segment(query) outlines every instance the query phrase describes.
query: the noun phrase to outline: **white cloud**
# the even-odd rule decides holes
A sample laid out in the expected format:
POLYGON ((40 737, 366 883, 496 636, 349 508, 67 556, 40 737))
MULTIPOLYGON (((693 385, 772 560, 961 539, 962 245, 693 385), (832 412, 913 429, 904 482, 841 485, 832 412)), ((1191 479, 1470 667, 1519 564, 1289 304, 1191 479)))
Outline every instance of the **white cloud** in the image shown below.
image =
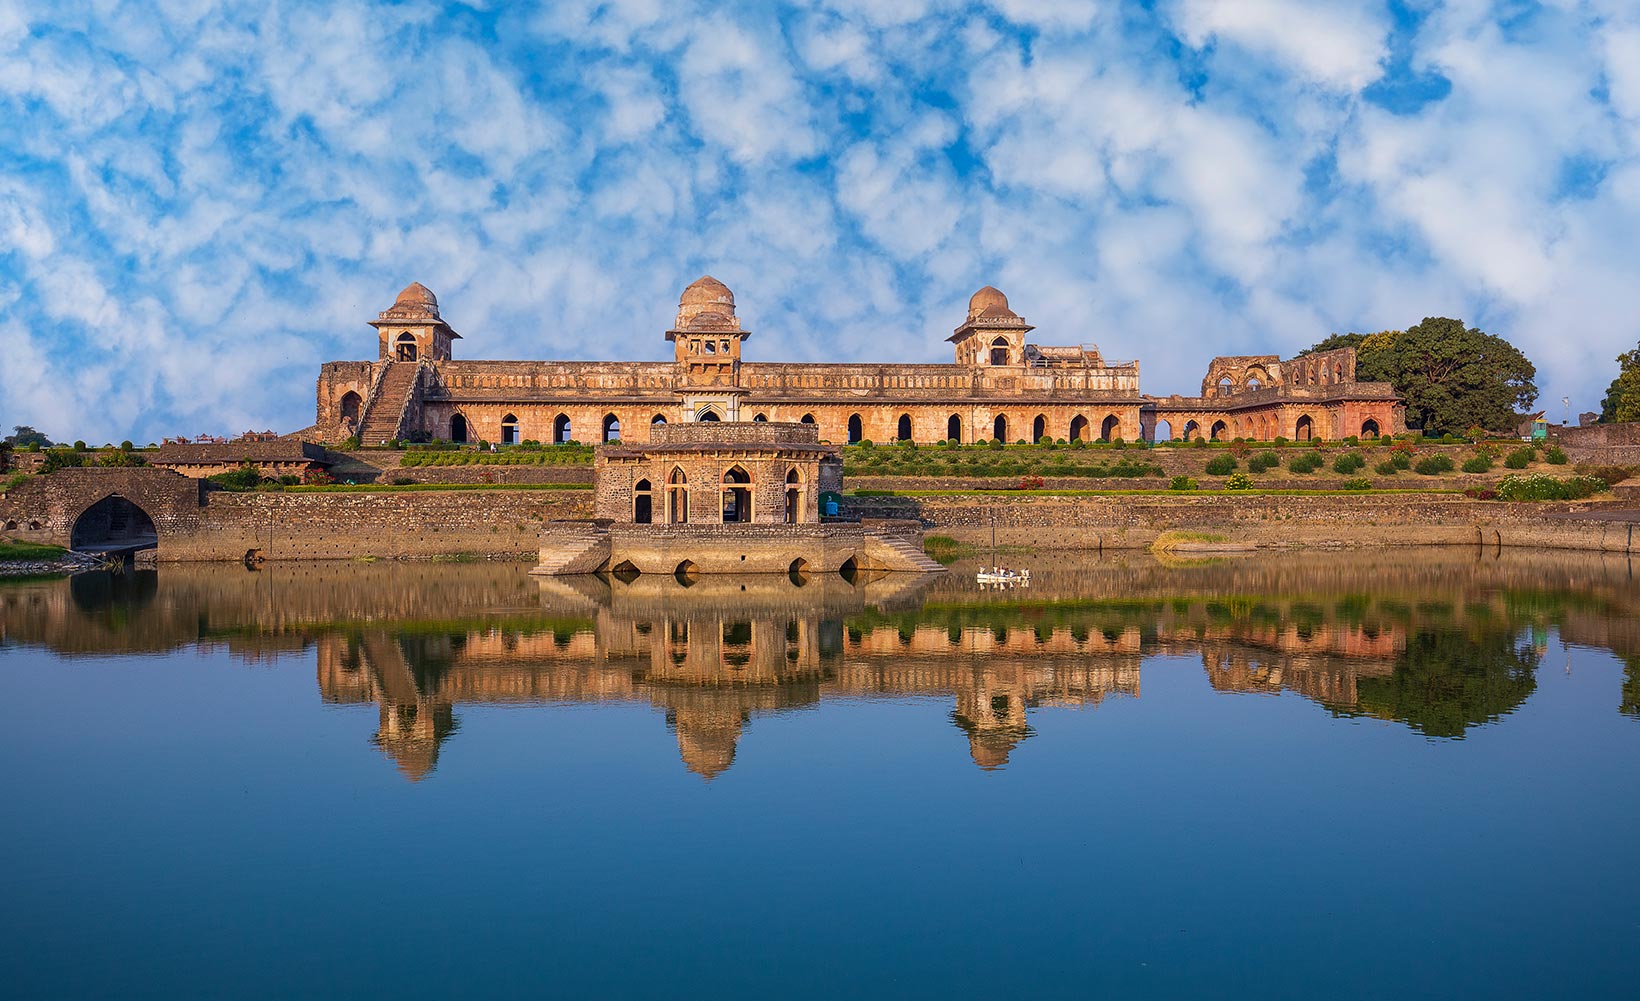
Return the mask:
POLYGON ((1387 12, 1382 4, 1363 0, 1179 0, 1172 5, 1173 17, 1186 41, 1199 49, 1215 39, 1232 43, 1254 54, 1267 56, 1308 80, 1329 87, 1357 92, 1380 76, 1380 63, 1387 55, 1387 12))

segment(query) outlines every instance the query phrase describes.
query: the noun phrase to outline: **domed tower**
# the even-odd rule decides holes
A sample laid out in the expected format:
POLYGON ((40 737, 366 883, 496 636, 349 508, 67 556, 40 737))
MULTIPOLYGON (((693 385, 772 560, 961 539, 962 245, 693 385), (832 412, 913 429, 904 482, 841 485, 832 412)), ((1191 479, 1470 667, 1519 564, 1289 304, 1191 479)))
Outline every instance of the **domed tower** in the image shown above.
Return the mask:
POLYGON ((444 361, 452 358, 452 341, 461 337, 440 318, 437 297, 420 282, 413 282, 400 293, 391 307, 382 311, 371 325, 377 328, 379 336, 380 360, 416 362, 422 360, 444 361))
POLYGON ((1024 335, 1034 328, 1011 310, 1005 295, 991 285, 979 289, 970 299, 967 317, 948 340, 955 345, 956 364, 1002 366, 1024 365, 1024 335))
POLYGON ((675 345, 675 357, 684 385, 690 388, 682 394, 685 414, 691 420, 737 420, 740 391, 737 387, 742 344, 750 335, 736 315, 734 294, 722 283, 709 275, 698 279, 683 290, 674 326, 664 336, 675 345))

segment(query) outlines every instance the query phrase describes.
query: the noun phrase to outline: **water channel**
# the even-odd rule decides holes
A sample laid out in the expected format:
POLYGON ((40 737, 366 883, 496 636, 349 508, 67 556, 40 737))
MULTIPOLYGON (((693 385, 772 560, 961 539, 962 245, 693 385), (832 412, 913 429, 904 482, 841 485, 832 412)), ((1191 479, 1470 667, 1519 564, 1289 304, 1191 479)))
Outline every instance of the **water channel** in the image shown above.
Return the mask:
POLYGON ((1457 550, 1434 555, 1317 553, 1164 563, 1147 556, 1035 560, 1029 589, 980 590, 967 562, 942 577, 533 578, 512 564, 362 564, 175 568, 0 584, 0 672, 9 718, 0 732, 0 962, 12 997, 550 995, 572 997, 1632 997, 1632 945, 1639 930, 1640 588, 1627 558, 1457 550))

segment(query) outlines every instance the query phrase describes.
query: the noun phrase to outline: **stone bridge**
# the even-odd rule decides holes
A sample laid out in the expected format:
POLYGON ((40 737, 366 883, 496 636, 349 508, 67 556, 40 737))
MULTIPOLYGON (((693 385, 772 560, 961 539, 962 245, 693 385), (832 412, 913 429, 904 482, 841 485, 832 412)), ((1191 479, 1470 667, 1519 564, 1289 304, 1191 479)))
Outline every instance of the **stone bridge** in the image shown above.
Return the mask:
POLYGON ((200 523, 204 483, 169 470, 140 468, 72 468, 59 470, 48 476, 32 477, 13 490, 0 495, 0 530, 21 540, 53 544, 89 552, 127 553, 154 548, 166 538, 193 532, 200 523))

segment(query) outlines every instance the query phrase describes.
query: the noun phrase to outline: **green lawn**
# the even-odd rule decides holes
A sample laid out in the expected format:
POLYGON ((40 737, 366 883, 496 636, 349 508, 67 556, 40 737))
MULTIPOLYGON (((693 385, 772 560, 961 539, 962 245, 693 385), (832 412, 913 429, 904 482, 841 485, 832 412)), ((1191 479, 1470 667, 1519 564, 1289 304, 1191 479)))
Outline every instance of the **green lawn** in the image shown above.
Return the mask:
POLYGON ((51 545, 0 540, 0 560, 38 560, 59 558, 67 551, 62 547, 51 545))

